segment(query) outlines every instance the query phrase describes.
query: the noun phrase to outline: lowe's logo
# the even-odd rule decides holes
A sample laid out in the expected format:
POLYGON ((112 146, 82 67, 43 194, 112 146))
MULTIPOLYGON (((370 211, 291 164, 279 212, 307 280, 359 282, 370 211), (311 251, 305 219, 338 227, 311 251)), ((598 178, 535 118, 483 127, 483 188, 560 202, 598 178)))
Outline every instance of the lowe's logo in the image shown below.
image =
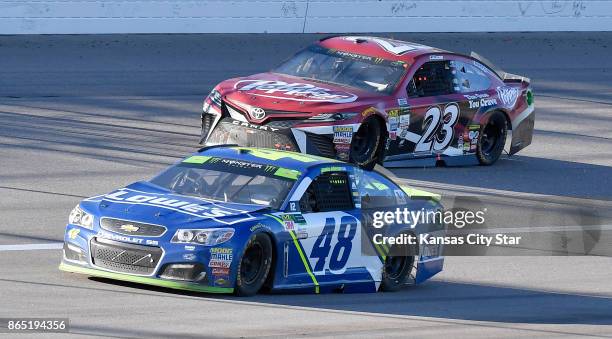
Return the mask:
MULTIPOLYGON (((251 219, 253 217, 245 211, 216 204, 214 202, 204 201, 201 203, 196 203, 192 201, 184 200, 149 194, 143 192, 133 191, 129 189, 121 189, 112 193, 105 195, 104 199, 117 203, 121 203, 157 207, 168 209, 203 218, 212 219, 225 224, 231 224, 251 219), (246 217, 239 220, 234 220, 227 222, 216 218, 219 218, 237 215, 246 215, 246 217)), ((139 227, 129 224, 125 224, 119 227, 126 232, 136 232, 139 227)))

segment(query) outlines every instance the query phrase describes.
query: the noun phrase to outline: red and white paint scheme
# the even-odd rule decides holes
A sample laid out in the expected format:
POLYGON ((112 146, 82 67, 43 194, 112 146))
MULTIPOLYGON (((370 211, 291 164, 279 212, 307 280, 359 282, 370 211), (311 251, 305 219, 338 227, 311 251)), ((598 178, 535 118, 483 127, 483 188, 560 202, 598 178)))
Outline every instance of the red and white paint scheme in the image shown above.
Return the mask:
POLYGON ((378 162, 386 167, 431 166, 443 162, 447 165, 491 164, 498 160, 509 138, 508 154, 514 154, 531 143, 535 116, 530 79, 501 71, 478 55, 466 56, 419 44, 370 36, 340 36, 322 39, 302 50, 270 72, 226 80, 217 85, 204 101, 201 142, 208 144, 233 144, 291 150, 351 161, 370 169, 378 162))

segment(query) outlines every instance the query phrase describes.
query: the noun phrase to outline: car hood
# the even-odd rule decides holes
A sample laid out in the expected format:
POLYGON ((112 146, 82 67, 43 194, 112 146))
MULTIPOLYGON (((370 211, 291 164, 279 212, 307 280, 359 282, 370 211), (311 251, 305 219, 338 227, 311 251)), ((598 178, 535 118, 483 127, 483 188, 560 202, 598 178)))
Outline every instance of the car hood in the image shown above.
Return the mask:
POLYGON ((270 209, 264 206, 249 204, 226 203, 172 193, 168 190, 146 182, 138 182, 114 191, 100 197, 83 201, 82 206, 100 217, 106 217, 155 224, 160 224, 169 228, 184 227, 225 227, 251 220, 255 220, 259 213, 270 209))
MULTIPOLYGON (((280 114, 302 116, 310 116, 322 113, 347 112, 352 109, 359 113, 361 108, 379 102, 384 95, 369 92, 355 88, 309 80, 302 78, 268 72, 245 77, 226 80, 217 86, 217 88, 226 102, 244 111, 249 112, 255 107, 266 111, 266 117, 280 114)), ((248 114, 249 120, 264 120, 248 114)))

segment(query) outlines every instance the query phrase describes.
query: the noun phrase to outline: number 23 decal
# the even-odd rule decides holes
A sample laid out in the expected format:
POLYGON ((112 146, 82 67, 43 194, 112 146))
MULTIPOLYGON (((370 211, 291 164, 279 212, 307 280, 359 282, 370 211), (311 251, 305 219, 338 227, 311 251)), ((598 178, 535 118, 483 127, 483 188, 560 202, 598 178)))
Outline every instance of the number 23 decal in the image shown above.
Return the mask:
POLYGON ((439 106, 433 106, 427 109, 423 121, 423 128, 425 131, 417 143, 415 148, 415 152, 443 151, 445 149, 449 146, 453 138, 454 132, 454 127, 458 120, 459 116, 459 109, 458 105, 454 103, 450 103, 444 107, 442 112, 439 106))

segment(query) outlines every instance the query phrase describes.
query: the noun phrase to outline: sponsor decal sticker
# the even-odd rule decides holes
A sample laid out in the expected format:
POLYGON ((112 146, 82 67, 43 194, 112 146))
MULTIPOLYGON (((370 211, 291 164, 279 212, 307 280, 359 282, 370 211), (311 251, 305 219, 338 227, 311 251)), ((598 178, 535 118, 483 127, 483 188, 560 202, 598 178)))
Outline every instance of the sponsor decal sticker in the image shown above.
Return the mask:
POLYGON ((69 231, 68 230, 68 235, 69 239, 73 240, 76 239, 76 238, 80 232, 80 229, 74 228, 69 231))
POLYGON ((348 92, 319 87, 311 84, 297 82, 293 83, 288 83, 283 81, 250 79, 245 79, 235 83, 234 88, 240 91, 247 91, 252 95, 280 99, 309 102, 322 102, 343 103, 354 102, 359 96, 348 92))
POLYGON ((229 269, 231 265, 233 258, 233 248, 222 248, 214 247, 210 249, 210 254, 211 254, 208 266, 212 268, 225 268, 229 269))
POLYGON ((186 253, 188 254, 184 254, 183 257, 184 260, 192 261, 196 259, 196 255, 192 253, 186 253))
POLYGON ((301 174, 301 172, 297 170, 290 169, 284 168, 278 168, 274 173, 274 175, 285 178, 295 180, 297 180, 301 174))
POLYGON ((392 109, 387 112, 388 114, 389 131, 396 131, 398 128, 398 118, 400 111, 399 109, 392 109))
POLYGON ((227 268, 223 268, 214 267, 211 271, 212 275, 229 275, 230 270, 227 268))
POLYGON ((469 103, 469 107, 470 109, 483 107, 487 107, 497 105, 497 100, 494 98, 482 98, 484 99, 476 100, 470 100, 469 103))
POLYGON ((336 154, 337 158, 341 160, 345 160, 345 161, 349 159, 349 156, 350 144, 335 144, 336 154))
POLYGON ((399 129, 408 129, 410 124, 410 116, 409 114, 399 115, 399 129))
POLYGON ((220 277, 215 280, 214 283, 217 286, 225 286, 229 284, 229 281, 227 279, 220 277))
POLYGON ((333 141, 333 143, 340 144, 350 144, 352 140, 353 131, 353 127, 351 126, 334 126, 333 129, 334 136, 333 141))
POLYGON ((398 98, 397 101, 398 105, 401 106, 408 106, 408 102, 406 98, 398 98))
MULTIPOLYGON (((120 189, 112 193, 105 195, 104 199, 114 202, 123 203, 128 203, 136 205, 142 205, 159 207, 169 209, 204 218, 213 219, 238 214, 244 214, 248 216, 246 220, 251 218, 246 211, 241 211, 231 208, 227 208, 221 205, 210 202, 203 204, 196 203, 192 201, 183 200, 179 197, 171 198, 140 192, 132 191, 128 189, 120 189)), ((242 164, 250 164, 233 160, 226 160, 233 163, 227 165, 242 164)))
POLYGON ((429 59, 432 60, 442 60, 445 58, 441 55, 430 55, 429 59))
POLYGON ((258 223, 250 227, 250 231, 253 232, 259 229, 263 229, 261 228, 267 229, 267 226, 261 223, 258 223))
POLYGON ((281 220, 282 220, 286 230, 289 231, 295 230, 299 225, 304 225, 306 222, 304 218, 301 214, 297 213, 293 214, 284 214, 280 215, 281 220))
POLYGON ((514 107, 516 103, 520 91, 516 88, 512 87, 497 87, 496 89, 498 96, 500 99, 504 104, 505 105, 509 107, 514 107))
POLYGON ((476 151, 479 136, 480 130, 480 125, 469 125, 468 128, 469 151, 472 152, 476 151))
POLYGON ((321 173, 332 172, 345 171, 347 170, 346 167, 338 166, 330 166, 332 167, 327 167, 321 168, 321 173))
POLYGON ((285 220, 284 222, 285 228, 287 231, 291 231, 295 229, 295 224, 293 220, 285 220))
POLYGON ((366 109, 362 112, 362 116, 365 117, 366 117, 372 114, 376 113, 376 109, 374 107, 370 107, 366 109))
POLYGON ((465 94, 464 97, 469 100, 477 100, 490 97, 489 96, 489 94, 485 93, 477 93, 473 94, 465 94))
POLYGON ((209 156, 192 156, 182 161, 184 163, 198 164, 202 164, 209 160, 210 160, 211 157, 209 156))

